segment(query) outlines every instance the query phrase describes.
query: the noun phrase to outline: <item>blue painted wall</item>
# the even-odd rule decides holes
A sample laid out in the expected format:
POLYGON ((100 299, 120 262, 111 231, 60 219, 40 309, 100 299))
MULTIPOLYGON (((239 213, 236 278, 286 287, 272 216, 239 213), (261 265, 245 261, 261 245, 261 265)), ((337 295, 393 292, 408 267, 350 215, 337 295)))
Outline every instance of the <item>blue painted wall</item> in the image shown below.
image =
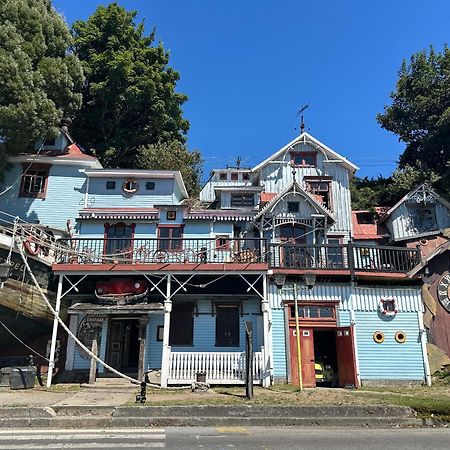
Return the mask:
POLYGON ((244 316, 240 317, 240 345, 237 347, 215 347, 215 335, 216 317, 211 315, 211 304, 209 300, 201 300, 197 301, 199 313, 204 313, 198 316, 194 316, 194 333, 193 346, 172 346, 172 351, 177 352, 193 352, 197 351, 212 352, 236 352, 245 350, 245 333, 244 322, 252 321, 253 325, 253 337, 254 351, 259 352, 264 338, 259 331, 263 328, 258 326, 258 322, 262 321, 262 315, 257 315, 260 311, 260 301, 256 299, 254 300, 243 300, 243 307, 244 316))
POLYGON ((419 332, 418 312, 400 312, 392 319, 381 318, 376 312, 366 312, 356 311, 355 316, 361 380, 423 380, 425 376, 419 332), (384 343, 378 344, 372 339, 375 331, 384 332, 385 338, 384 343), (406 334, 407 340, 402 344, 396 342, 395 333, 401 330, 406 334))
POLYGON ((274 366, 273 374, 275 378, 287 378, 287 359, 285 341, 285 326, 284 309, 272 310, 272 330, 273 352, 273 368, 274 366))
POLYGON ((147 344, 145 354, 145 361, 144 366, 147 370, 152 369, 161 369, 163 341, 157 341, 157 330, 158 326, 162 326, 164 323, 164 313, 160 314, 150 314, 149 318, 149 322, 147 328, 146 342, 147 344))
POLYGON ((134 195, 130 195, 123 192, 122 186, 127 177, 117 177, 105 178, 101 177, 97 178, 91 177, 89 183, 89 195, 88 206, 94 208, 111 208, 115 207, 126 208, 134 208, 139 207, 146 208, 150 208, 157 204, 179 204, 179 198, 174 193, 174 179, 154 179, 150 178, 140 179, 136 179, 139 184, 139 188, 134 195), (146 190, 146 181, 151 181, 155 183, 155 190, 146 190), (115 189, 107 190, 106 185, 108 181, 115 181, 115 189))
POLYGON ((20 187, 20 180, 22 173, 22 164, 14 164, 11 170, 5 174, 5 179, 0 188, 1 191, 13 184, 11 189, 0 197, 0 210, 19 217, 27 222, 34 223, 38 220, 43 224, 64 229, 66 229, 67 220, 70 219, 74 223, 84 198, 86 178, 84 174, 79 172, 79 167, 71 166, 53 165, 50 169, 47 190, 45 199, 41 199, 25 197, 19 197, 20 187))

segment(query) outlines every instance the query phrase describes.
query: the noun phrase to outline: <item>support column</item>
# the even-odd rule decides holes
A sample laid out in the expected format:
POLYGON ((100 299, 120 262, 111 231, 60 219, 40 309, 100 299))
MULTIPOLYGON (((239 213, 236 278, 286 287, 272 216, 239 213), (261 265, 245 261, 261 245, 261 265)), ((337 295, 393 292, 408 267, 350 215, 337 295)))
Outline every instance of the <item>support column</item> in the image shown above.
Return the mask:
POLYGON ((145 357, 146 343, 147 325, 149 321, 148 315, 146 316, 142 316, 139 320, 139 348, 138 371, 138 380, 144 381, 145 375, 145 357))
POLYGON ((171 349, 169 345, 170 324, 170 320, 172 308, 171 293, 171 274, 168 274, 167 279, 166 292, 166 296, 164 304, 164 319, 163 342, 162 358, 161 369, 161 387, 167 387, 168 383, 169 371, 169 365, 170 353, 171 349))
POLYGON ((263 377, 262 383, 263 387, 270 387, 271 381, 272 368, 273 364, 272 365, 273 358, 270 327, 271 326, 270 319, 270 307, 268 299, 268 289, 267 276, 265 273, 263 276, 263 296, 261 308, 262 309, 263 319, 264 351, 263 356, 264 360, 263 362, 264 366, 263 377))
POLYGON ((56 315, 54 318, 52 336, 50 352, 50 358, 49 364, 47 382, 47 388, 51 387, 54 368, 55 362, 55 353, 57 336, 58 324, 58 320, 60 309, 62 290, 63 275, 59 275, 59 278, 57 291, 55 311, 56 311, 56 315))
MULTIPOLYGON (((66 351, 66 355, 65 370, 69 371, 73 370, 74 363, 75 349, 75 341, 69 334, 68 338, 66 351)), ((79 316, 78 314, 71 314, 70 317, 69 330, 76 336, 78 326, 79 316)))

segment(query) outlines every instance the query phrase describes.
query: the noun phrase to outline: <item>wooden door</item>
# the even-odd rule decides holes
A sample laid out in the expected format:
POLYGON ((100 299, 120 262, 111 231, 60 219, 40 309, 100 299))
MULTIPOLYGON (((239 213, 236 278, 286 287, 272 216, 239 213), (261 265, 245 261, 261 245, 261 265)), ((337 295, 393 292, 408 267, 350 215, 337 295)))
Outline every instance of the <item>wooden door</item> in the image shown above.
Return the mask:
POLYGON ((336 348, 338 372, 339 387, 344 387, 348 385, 359 387, 358 382, 356 368, 356 363, 354 347, 354 329, 353 325, 348 327, 336 327, 336 348))
MULTIPOLYGON (((301 361, 303 387, 316 387, 315 372, 315 364, 314 347, 313 328, 300 328, 300 339, 301 361)), ((290 327, 290 349, 291 371, 291 380, 292 384, 298 385, 299 382, 298 377, 298 355, 297 350, 296 327, 290 327)))
POLYGON ((123 321, 119 320, 112 320, 111 322, 109 342, 108 350, 108 363, 113 367, 117 369, 121 369, 123 349, 124 329, 124 325, 123 321))
POLYGON ((304 265, 305 248, 299 248, 295 246, 306 243, 305 227, 295 224, 289 224, 280 226, 280 239, 283 244, 280 248, 282 251, 280 257, 282 265, 286 267, 294 267, 298 266, 300 267, 304 265))

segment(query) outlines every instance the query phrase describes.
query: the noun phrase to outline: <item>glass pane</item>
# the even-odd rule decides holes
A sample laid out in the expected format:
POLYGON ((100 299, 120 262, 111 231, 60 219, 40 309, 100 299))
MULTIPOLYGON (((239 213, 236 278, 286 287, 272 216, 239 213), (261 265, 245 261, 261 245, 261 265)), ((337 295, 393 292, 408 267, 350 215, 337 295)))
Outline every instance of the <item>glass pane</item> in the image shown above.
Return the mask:
POLYGON ((321 319, 322 318, 332 318, 333 316, 332 312, 332 308, 330 307, 320 307, 319 310, 321 319))
POLYGON ((312 318, 318 318, 319 316, 319 307, 317 306, 310 306, 309 309, 309 317, 312 318))

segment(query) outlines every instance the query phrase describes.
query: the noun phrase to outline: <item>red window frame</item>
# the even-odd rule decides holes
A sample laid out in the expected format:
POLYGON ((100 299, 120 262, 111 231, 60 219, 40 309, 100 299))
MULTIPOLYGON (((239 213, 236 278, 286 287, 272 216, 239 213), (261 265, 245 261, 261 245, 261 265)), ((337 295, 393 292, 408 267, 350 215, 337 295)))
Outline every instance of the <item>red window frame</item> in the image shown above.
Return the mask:
POLYGON ((292 151, 294 152, 290 152, 290 156, 293 166, 298 167, 316 167, 317 163, 317 152, 309 151, 292 151), (311 163, 307 163, 305 159, 305 157, 310 157, 312 156, 313 158, 313 162, 311 163), (301 162, 296 161, 301 158, 301 162))
POLYGON ((184 224, 162 224, 158 226, 157 234, 158 238, 158 250, 164 250, 169 252, 173 252, 183 250, 183 234, 184 224), (180 229, 181 233, 179 237, 173 237, 172 234, 174 229, 180 229), (161 236, 161 231, 167 229, 169 230, 168 236, 161 236), (174 241, 179 241, 180 245, 173 247, 174 241), (168 247, 164 246, 160 246, 162 242, 168 242, 168 247))
MULTIPOLYGON (((337 315, 336 308, 339 302, 310 302, 306 301, 306 302, 300 301, 302 302, 298 302, 298 309, 303 308, 304 311, 306 307, 307 308, 331 308, 331 317, 320 317, 320 312, 318 317, 306 317, 299 315, 299 321, 300 325, 305 326, 335 326, 337 322, 337 315)), ((288 316, 290 325, 295 324, 295 303, 289 300, 286 304, 288 308, 288 316)))
POLYGON ((233 181, 238 181, 238 173, 236 172, 232 172, 230 176, 230 180, 233 181))
POLYGON ((47 164, 36 164, 22 163, 23 171, 21 177, 21 182, 20 186, 19 197, 23 197, 45 199, 48 185, 48 181, 50 169, 51 165, 47 164), (43 185, 42 189, 38 192, 25 192, 26 179, 30 179, 33 184, 38 176, 43 178, 43 185), (42 172, 43 174, 37 176, 37 172, 42 172))
POLYGON ((227 173, 221 172, 219 175, 219 180, 222 181, 226 181, 227 179, 227 173))
POLYGON ((231 239, 229 235, 217 235, 215 239, 215 249, 220 251, 224 251, 232 249, 231 248, 231 239))

